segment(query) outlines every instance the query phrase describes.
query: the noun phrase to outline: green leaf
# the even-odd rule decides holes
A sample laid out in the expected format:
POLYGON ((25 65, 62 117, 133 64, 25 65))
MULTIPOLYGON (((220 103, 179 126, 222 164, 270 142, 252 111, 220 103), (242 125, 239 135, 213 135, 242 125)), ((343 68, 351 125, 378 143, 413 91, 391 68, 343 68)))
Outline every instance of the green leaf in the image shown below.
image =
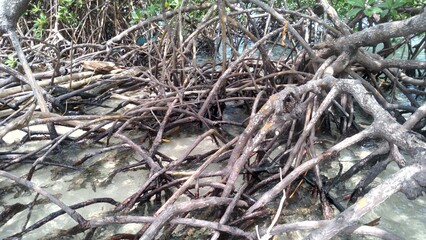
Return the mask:
POLYGON ((373 13, 380 14, 383 10, 381 8, 377 7, 372 7, 371 9, 373 13))
POLYGON ((390 12, 389 11, 388 9, 385 9, 380 13, 381 17, 387 16, 386 15, 390 12))
POLYGON ((393 7, 396 8, 398 8, 407 4, 405 1, 402 1, 396 0, 394 3, 393 7))
POLYGON ((367 3, 367 4, 371 6, 372 4, 376 2, 376 0, 368 0, 367 3))
POLYGON ((6 61, 5 59, 5 64, 9 66, 11 68, 15 68, 17 64, 17 59, 11 55, 8 55, 6 61))
POLYGON ((363 10, 360 8, 354 8, 350 10, 347 14, 348 17, 351 18, 354 16, 355 16, 360 12, 363 10))
POLYGON ((40 6, 40 3, 35 4, 37 5, 33 5, 32 9, 30 10, 31 14, 35 14, 34 15, 41 11, 42 10, 40 6))
POLYGON ((362 9, 365 7, 365 2, 362 0, 349 0, 347 1, 350 5, 358 7, 362 9))
POLYGON ((374 6, 380 7, 382 9, 388 9, 388 7, 386 3, 382 2, 379 3, 374 6))
POLYGON ((391 9, 392 8, 394 4, 393 0, 386 0, 385 3, 386 7, 389 9, 391 9))
POLYGON ((137 8, 133 9, 130 13, 131 17, 131 19, 130 23, 133 24, 134 24, 140 21, 143 17, 143 12, 141 8, 137 8))
POLYGON ((381 11, 383 10, 378 7, 372 7, 365 9, 364 12, 366 16, 370 17, 375 13, 379 14, 379 13, 383 12, 381 11))

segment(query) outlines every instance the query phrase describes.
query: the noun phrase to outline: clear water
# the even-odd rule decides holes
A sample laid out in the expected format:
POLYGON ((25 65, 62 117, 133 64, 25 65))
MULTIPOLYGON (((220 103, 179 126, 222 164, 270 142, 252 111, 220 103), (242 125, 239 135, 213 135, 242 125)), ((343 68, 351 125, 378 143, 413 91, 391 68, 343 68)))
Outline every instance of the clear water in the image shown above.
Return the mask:
MULTIPOLYGON (((367 223, 380 217, 380 221, 378 227, 398 235, 404 239, 416 240, 421 239, 425 239, 426 235, 426 195, 414 200, 408 200, 403 193, 396 193, 374 209, 373 211, 363 217, 361 223, 367 223)), ((339 161, 343 166, 343 172, 349 169, 356 162, 371 153, 372 148, 365 145, 353 146, 349 149, 343 150, 340 154, 339 158, 329 164, 333 168, 325 174, 330 177, 334 177, 337 173, 337 169, 339 169, 339 161)), ((344 184, 344 186, 340 186, 336 189, 332 191, 332 195, 341 200, 340 202, 345 206, 347 202, 342 200, 344 196, 351 193, 351 189, 353 189, 361 178, 362 172, 356 175, 344 184)), ((391 163, 384 172, 381 173, 374 181, 371 186, 376 186, 385 179, 389 177, 399 169, 395 163, 391 163)), ((335 213, 339 213, 336 209, 335 213)))
MULTIPOLYGON (((47 167, 35 172, 32 182, 58 198, 67 205, 71 205, 91 199, 103 197, 109 197, 118 201, 122 201, 133 192, 137 191, 139 186, 143 184, 147 174, 146 171, 134 171, 118 173, 109 184, 107 181, 109 173, 116 167, 132 161, 130 155, 128 159, 124 159, 117 157, 114 153, 103 154, 89 160, 80 171, 60 171, 55 167, 47 167)), ((11 205, 15 203, 28 204, 34 200, 35 196, 33 192, 24 191, 9 180, 2 178, 0 182, 1 189, 9 189, 14 186, 10 192, 0 194, 1 205, 0 212, 5 205, 11 205)), ((39 239, 50 235, 61 229, 64 230, 72 227, 76 224, 68 215, 63 215, 36 230, 25 235, 24 239, 39 239)), ((0 229, 0 239, 13 234, 21 230, 28 216, 28 210, 24 210, 16 215, 3 226, 0 229)), ((56 205, 44 201, 44 197, 40 196, 38 199, 43 200, 43 203, 36 204, 31 212, 31 215, 28 226, 34 223, 48 214, 59 209, 56 205)), ((89 219, 93 217, 99 216, 103 213, 113 210, 114 206, 106 203, 99 203, 77 210, 84 218, 89 219)), ((82 149, 75 146, 64 150, 61 154, 57 154, 56 157, 61 157, 64 161, 69 163, 80 158, 86 153, 96 149, 82 149)), ((26 176, 30 166, 26 165, 13 170, 12 173, 18 176, 26 176)))
MULTIPOLYGON (((94 157, 85 163, 83 168, 79 171, 60 171, 55 167, 47 167, 37 171, 33 178, 33 182, 69 205, 97 197, 110 197, 118 201, 122 201, 136 191, 144 182, 148 173, 142 170, 119 173, 109 182, 108 177, 112 170, 136 162, 139 157, 130 153, 114 151, 94 157)), ((362 222, 366 223, 381 216, 379 227, 398 234, 405 239, 422 239, 426 234, 426 197, 422 197, 414 201, 408 201, 403 194, 396 194, 363 218, 362 222)), ((309 196, 297 196, 291 205, 283 211, 286 223, 305 220, 319 219, 321 215, 317 207, 313 204, 317 201, 309 196)), ((174 135, 170 142, 162 144, 159 151, 167 154, 174 159, 180 157, 198 136, 197 131, 193 127, 190 131, 184 130, 174 135)), ((1 179, 0 184, 1 189, 12 189, 0 194, 1 212, 5 205, 11 205, 15 203, 28 204, 34 200, 35 194, 31 192, 24 192, 21 188, 17 187, 9 180, 1 179)), ((69 216, 63 215, 40 228, 26 235, 23 239, 40 239, 62 230, 70 228, 76 224, 69 216)), ((370 147, 361 146, 348 149, 341 152, 339 159, 329 163, 335 170, 339 161, 343 164, 345 172, 353 163, 371 153, 370 147)), ((15 216, 0 228, 0 239, 20 231, 27 218, 28 210, 24 210, 15 216)), ((103 203, 89 206, 78 210, 86 219, 98 217, 109 213, 115 206, 103 203)), ((46 201, 44 203, 36 204, 32 210, 29 225, 44 217, 49 213, 60 208, 46 201)), ((141 224, 128 224, 112 226, 99 230, 98 237, 122 232, 131 233, 137 232, 142 226, 141 224)), ((55 155, 62 158, 64 162, 72 162, 80 158, 86 153, 94 150, 74 146, 55 155)), ((200 154, 213 149, 217 149, 217 146, 211 138, 206 138, 191 154, 200 154)), ((333 193, 338 198, 347 193, 355 186, 360 177, 359 175, 333 193)), ((397 166, 392 164, 388 168, 375 183, 379 183, 380 179, 384 179, 397 170, 397 166)), ((15 175, 24 176, 28 171, 28 166, 22 166, 12 171, 15 175)), ((39 142, 21 146, 21 151, 32 149, 44 142, 39 142)), ((296 232, 285 236, 300 240, 305 234, 296 232)), ((218 164, 209 170, 219 170, 222 166, 218 164)), ((327 173, 331 176, 336 173, 331 171, 327 173)), ((140 214, 148 214, 149 208, 145 212, 140 214)), ((303 191, 310 192, 308 188, 303 191)), ((238 127, 235 131, 241 131, 238 127)), ((357 236, 350 239, 358 239, 357 236)), ((39 196, 40 200, 45 198, 39 196)), ((330 146, 322 146, 326 148, 330 146)))
MULTIPOLYGON (((57 167, 46 167, 36 172, 33 179, 34 183, 55 196, 65 203, 70 205, 97 197, 110 197, 120 202, 138 190, 146 178, 148 173, 142 170, 119 173, 108 183, 109 173, 120 166, 136 163, 139 158, 133 154, 126 155, 121 152, 114 151, 94 157, 85 163, 83 168, 79 171, 63 171, 59 172, 57 167)), ((380 227, 398 234, 403 238, 415 240, 426 238, 426 197, 424 196, 414 201, 407 200, 404 195, 399 193, 394 195, 363 218, 362 222, 366 223, 380 216, 380 227)), ((32 192, 26 192, 9 180, 0 178, 0 212, 4 210, 4 206, 16 203, 27 204, 32 202, 36 195, 32 192)), ((164 153, 173 158, 177 158, 182 155, 198 136, 198 132, 189 132, 185 131, 174 136, 170 142, 162 144, 159 151, 164 153)), ((64 230, 75 226, 75 222, 66 215, 62 215, 44 226, 25 235, 24 239, 40 239, 55 233, 60 230, 64 230)), ((20 231, 25 223, 28 216, 28 210, 24 210, 16 215, 0 228, 0 239, 20 231)), ((357 161, 369 154, 370 149, 362 147, 354 147, 343 151, 340 155, 339 161, 344 165, 344 171, 357 161)), ((60 209, 55 205, 45 201, 35 205, 31 213, 28 226, 44 217, 49 213, 60 209)), ((111 204, 93 204, 77 211, 88 219, 106 214, 114 208, 111 204)), ((81 157, 86 153, 97 149, 72 146, 56 156, 64 161, 70 163, 81 157)), ((134 233, 141 228, 142 224, 126 224, 100 229, 99 237, 121 232, 134 233)), ((318 216, 318 212, 306 207, 306 211, 296 212, 296 210, 288 209, 282 214, 295 216, 294 221, 308 220, 313 216, 318 216)), ((211 138, 206 138, 191 154, 198 154, 218 147, 211 138)), ((353 188, 360 176, 353 179, 335 193, 337 197, 345 192, 345 190, 353 188)), ((28 151, 34 149, 44 143, 40 141, 23 145, 16 151, 28 151)), ((392 163, 376 182, 386 178, 397 170, 397 166, 392 163)), ((7 141, 10 145, 21 138, 23 134, 17 131, 8 135, 7 141)), ((29 169, 27 165, 15 169, 10 172, 18 176, 25 176, 29 169)), ((231 126, 225 126, 232 136, 237 134, 243 129, 231 126)), ((292 239, 300 239, 303 235, 291 233, 292 239)), ((229 109, 229 113, 241 113, 239 109, 235 110, 229 109)), ((425 54, 420 54, 419 60, 425 60, 425 54)), ((337 167, 337 162, 332 162, 330 166, 337 167)), ((12 148, 4 148, 0 151, 6 151, 12 148)), ((309 197, 303 200, 310 202, 309 197)), ((330 175, 336 174, 330 171, 330 175)), ((39 196, 39 200, 45 199, 39 196)), ((231 115, 229 120, 233 120, 231 115)), ((220 168, 220 164, 215 166, 220 168)), ((230 55, 230 51, 226 52, 230 55)))
MULTIPOLYGON (((143 170, 123 172, 119 173, 112 178, 108 178, 113 170, 137 162, 140 157, 127 151, 112 151, 92 158, 85 162, 81 170, 77 171, 66 171, 60 170, 56 167, 46 167, 36 172, 32 180, 36 184, 68 205, 79 203, 94 198, 109 197, 119 202, 137 192, 147 178, 148 172, 143 170)), ((35 196, 33 192, 24 191, 9 179, 0 178, 0 189, 6 189, 0 192, 0 213, 7 206, 17 203, 28 204, 34 200, 35 196)), ((67 215, 62 215, 41 227, 25 235, 24 239, 41 239, 54 234, 61 230, 65 230, 75 226, 75 222, 67 215)), ((188 132, 178 134, 167 143, 162 144, 159 151, 175 159, 181 156, 194 141, 198 135, 194 133, 188 132)), ((24 210, 16 215, 0 228, 0 239, 7 237, 20 231, 26 221, 28 214, 28 210, 24 210)), ((93 148, 87 149, 77 146, 72 146, 64 149, 53 157, 63 159, 63 162, 69 164, 83 157, 84 155, 100 148, 93 148)), ((113 210, 115 206, 105 203, 91 205, 77 210, 84 218, 89 219, 102 216, 113 210)), ((36 222, 50 213, 60 209, 55 205, 46 201, 34 205, 27 227, 36 222)), ((135 233, 144 225, 140 224, 126 224, 113 226, 103 229, 99 236, 117 233, 135 233)), ((207 136, 190 155, 199 154, 218 147, 211 138, 207 136)), ((28 151, 33 150, 45 143, 44 140, 23 145, 18 151, 28 151)), ((23 165, 11 171, 14 175, 25 177, 29 170, 30 165, 23 165)), ((152 214, 148 206, 144 214, 152 214)), ((12 133, 10 137, 15 140, 17 135, 12 133)), ((216 164, 213 170, 219 170, 220 166, 216 164)), ((45 200, 41 195, 38 199, 45 200)), ((9 143, 13 141, 8 138, 9 143)), ((1 151, 11 149, 1 149, 1 151)), ((151 207, 155 207, 154 202, 151 207)), ((85 238, 81 235, 81 239, 85 238)))

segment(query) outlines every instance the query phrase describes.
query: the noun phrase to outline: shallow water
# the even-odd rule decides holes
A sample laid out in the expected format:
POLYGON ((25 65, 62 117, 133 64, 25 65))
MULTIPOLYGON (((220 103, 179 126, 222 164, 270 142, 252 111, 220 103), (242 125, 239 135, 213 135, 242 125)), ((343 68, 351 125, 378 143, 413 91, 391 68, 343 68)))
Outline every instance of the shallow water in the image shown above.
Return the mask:
MULTIPOLYGON (((111 171, 119 166, 124 166, 131 163, 136 163, 139 157, 122 151, 113 151, 92 158, 78 171, 58 171, 58 167, 46 167, 36 172, 32 181, 51 194, 55 195, 66 204, 70 205, 98 197, 110 197, 119 202, 138 190, 146 179, 148 172, 142 170, 119 173, 112 178, 111 182, 107 181, 111 171)), ((394 195, 363 218, 362 222, 366 223, 381 216, 379 227, 400 235, 404 239, 426 239, 426 197, 424 196, 414 201, 407 200, 403 194, 398 193, 394 195)), ((27 204, 32 202, 36 195, 32 192, 26 192, 9 180, 0 177, 0 212, 4 210, 4 206, 16 203, 27 204)), ((320 215, 311 198, 305 196, 299 197, 299 205, 294 203, 283 211, 286 223, 304 220, 317 219, 320 215)), ((163 143, 158 150, 175 159, 182 155, 198 136, 199 132, 185 130, 170 138, 171 142, 163 143)), ((60 230, 64 230, 75 226, 75 222, 66 215, 62 215, 44 226, 25 235, 24 239, 41 239, 60 230)), ((367 147, 359 146, 342 151, 337 161, 329 163, 335 170, 339 160, 346 171, 355 162, 369 154, 371 150, 367 147)), ((0 239, 20 231, 24 225, 28 216, 28 210, 24 210, 16 215, 4 225, 0 227, 0 239)), ((59 209, 56 205, 41 201, 33 207, 27 227, 50 213, 59 209)), ((85 153, 93 151, 98 148, 86 149, 80 146, 72 146, 53 156, 69 163, 82 157, 85 153)), ((134 233, 141 228, 143 224, 127 224, 111 226, 100 229, 97 233, 97 238, 121 232, 134 233)), ((105 203, 91 205, 77 210, 85 218, 99 217, 103 214, 106 214, 115 207, 105 203)), ((242 121, 246 116, 242 108, 226 108, 225 113, 225 120, 234 121, 242 121)), ((191 154, 199 154, 218 147, 211 138, 206 138, 191 154)), ((353 188, 361 176, 357 176, 334 192, 336 198, 346 193, 348 189, 353 188)), ((24 152, 33 150, 45 142, 42 141, 25 144, 16 150, 16 152, 24 152)), ((30 168, 29 164, 10 171, 16 176, 25 176, 30 168)), ((396 164, 391 164, 385 172, 375 182, 377 183, 397 170, 396 164)), ((22 133, 16 131, 9 134, 7 143, 11 144, 22 138, 22 133)), ((224 127, 225 131, 234 136, 240 133, 244 129, 229 125, 224 127)), ((286 235, 292 239, 301 239, 304 235, 297 232, 286 235)), ((103 114, 111 109, 89 110, 93 114, 103 114)), ((146 206, 145 211, 150 213, 155 206, 153 202, 152 206, 146 206)), ((214 163, 211 170, 218 170, 223 166, 214 163)), ((272 55, 278 58, 281 54, 274 51, 272 55)), ((327 173, 332 177, 335 172, 331 171, 327 173)), ((8 151, 12 148, 5 148, 0 150, 8 151)), ((352 237, 348 239, 358 239, 361 237, 352 237)), ((38 197, 40 201, 45 197, 38 197)), ((76 135, 82 133, 77 131, 76 135)))
MULTIPOLYGON (((368 223, 374 219, 381 218, 378 227, 398 235, 403 239, 408 239, 413 240, 424 239, 426 235, 426 195, 414 200, 408 200, 403 193, 396 193, 389 198, 366 215, 361 220, 362 223, 368 223)), ((369 154, 373 148, 368 144, 361 144, 358 146, 354 146, 341 152, 339 158, 329 164, 334 168, 325 175, 333 178, 337 173, 338 165, 339 161, 343 166, 343 173, 355 163, 369 154)), ((332 190, 332 195, 339 199, 342 205, 346 206, 346 201, 341 200, 343 196, 351 193, 351 189, 353 189, 361 178, 362 171, 356 175, 344 184, 344 186, 338 186, 336 190, 332 190)), ((391 163, 373 182, 371 186, 375 186, 389 177, 399 169, 396 163, 391 163)), ((339 213, 336 209, 335 213, 339 213)))
MULTIPOLYGON (((33 178, 33 182, 58 198, 66 204, 70 205, 97 197, 110 197, 118 201, 122 201, 128 196, 137 191, 146 178, 147 172, 142 170, 119 173, 110 182, 106 181, 110 172, 118 166, 124 166, 130 163, 135 163, 138 156, 128 153, 114 151, 94 157, 84 164, 84 168, 79 171, 62 171, 58 172, 56 167, 47 167, 37 171, 33 178)), ((363 218, 362 222, 366 223, 380 216, 381 218, 379 227, 398 234, 405 239, 422 239, 422 236, 426 236, 426 198, 422 197, 414 201, 408 201, 403 194, 396 194, 363 218)), ((317 219, 321 216, 313 202, 317 201, 308 196, 300 197, 283 211, 283 215, 287 215, 286 222, 317 219)), ((167 154, 173 158, 179 158, 198 136, 193 127, 191 131, 183 131, 177 134, 168 142, 161 145, 159 151, 167 154)), ((43 238, 61 229, 65 230, 75 225, 70 217, 63 215, 40 228, 26 235, 23 239, 38 239, 43 238)), ((0 193, 1 206, 17 203, 28 204, 34 200, 35 194, 22 191, 18 186, 7 192, 0 193)), ((371 150, 368 144, 342 151, 338 160, 344 165, 344 172, 355 162, 368 154, 371 150)), ((24 210, 15 216, 6 224, 0 228, 0 239, 17 232, 21 229, 27 218, 28 210, 24 210)), ((41 203, 35 205, 31 213, 29 225, 44 217, 49 213, 60 208, 50 203, 41 203)), ((90 206, 77 210, 86 218, 98 217, 113 209, 112 205, 103 203, 90 206)), ((135 233, 142 227, 140 223, 113 226, 99 230, 98 237, 121 232, 135 233)), ((70 162, 80 158, 86 153, 95 150, 74 146, 55 156, 63 158, 63 162, 70 162)), ((200 154, 217 147, 212 138, 206 138, 191 154, 200 154)), ((349 182, 333 194, 337 197, 353 187, 357 182, 349 182)), ((22 166, 12 171, 14 175, 23 176, 27 173, 29 166, 22 166)), ((12 182, 5 179, 0 179, 0 189, 11 189, 12 182)), ((397 169, 397 165, 391 165, 379 178, 385 178, 397 169)), ((288 235, 293 239, 301 239, 304 234, 295 232, 288 235)), ((26 150, 35 148, 34 143, 23 146, 26 150)), ((219 170, 222 165, 218 164, 209 170, 219 170)), ((337 160, 328 164, 332 166, 337 166, 337 160)), ((359 237, 352 237, 349 239, 359 239, 359 237)), ((328 174, 333 175, 333 170, 328 174)), ((39 196, 40 200, 45 198, 39 196)), ((0 211, 4 210, 0 206, 0 211)))
MULTIPOLYGON (((72 171, 60 170, 56 167, 46 167, 35 172, 32 182, 59 199, 66 204, 70 205, 85 201, 93 198, 108 197, 120 202, 134 193, 144 184, 148 174, 147 170, 120 172, 111 179, 107 178, 114 169, 136 162, 140 157, 128 151, 118 150, 98 155, 85 162, 80 170, 72 171)), ((0 197, 0 213, 7 206, 17 203, 28 204, 34 200, 35 196, 33 192, 24 191, 10 180, 1 178, 0 183, 0 197)), ((174 159, 180 157, 195 140, 199 136, 195 132, 187 131, 183 133, 177 133, 171 141, 161 145, 159 151, 174 159)), ((23 239, 40 239, 55 233, 60 230, 65 230, 75 226, 75 222, 65 214, 26 235, 23 239)), ((81 158, 87 153, 97 150, 98 148, 85 148, 75 145, 68 147, 64 147, 61 152, 55 154, 53 158, 61 158, 63 162, 70 164, 81 158)), ((4 225, 0 227, 0 239, 21 231, 28 215, 28 210, 24 210, 16 215, 4 225)), ((84 218, 88 219, 101 216, 114 209, 113 205, 105 203, 98 203, 77 210, 84 218)), ((48 214, 59 209, 56 205, 44 201, 35 205, 32 212, 27 227, 44 217, 48 214)), ((108 227, 102 230, 99 236, 122 232, 135 233, 144 225, 140 224, 127 224, 108 227)), ((207 136, 193 151, 190 155, 200 154, 218 147, 211 138, 207 136)), ((48 141, 38 141, 22 145, 16 152, 21 152, 34 150, 48 141)), ((30 165, 24 165, 10 171, 11 173, 24 178, 29 171, 30 165)), ((220 170, 220 164, 213 164, 213 170, 220 170)), ((147 205, 145 215, 153 214, 147 205)), ((157 208, 156 204, 152 203, 151 209, 157 208)), ((38 199, 45 200, 41 195, 38 199)), ((0 151, 11 150, 5 148, 0 151)))
MULTIPOLYGON (((46 191, 60 199, 65 204, 70 205, 85 201, 90 199, 102 197, 109 197, 119 201, 123 201, 125 197, 138 190, 138 187, 142 185, 147 175, 146 171, 133 171, 122 173, 118 173, 109 184, 105 184, 110 171, 117 166, 124 164, 122 161, 128 162, 129 160, 117 158, 113 152, 94 157, 87 162, 80 171, 58 171, 58 167, 45 167, 35 172, 32 182, 46 191)), ((25 235, 24 239, 38 239, 43 238, 59 230, 64 230, 72 227, 76 224, 71 218, 66 215, 62 215, 44 226, 25 235)), ((34 192, 23 191, 21 187, 13 187, 11 191, 6 193, 0 194, 1 208, 7 205, 11 205, 15 203, 28 204, 34 200, 35 196, 34 192)), ((28 210, 24 210, 16 215, 3 226, 0 229, 0 239, 9 236, 21 230, 27 218, 28 210)), ((59 209, 56 205, 50 203, 46 203, 45 198, 39 195, 38 199, 43 200, 43 203, 36 204, 31 212, 31 216, 27 226, 31 225, 48 214, 59 209)), ((105 203, 98 203, 77 210, 83 217, 88 218, 94 217, 113 209, 113 205, 105 203)), ((57 157, 62 157, 63 161, 69 163, 81 157, 86 153, 96 149, 84 149, 74 146, 54 155, 57 157)), ((29 164, 15 169, 10 172, 18 176, 25 176, 30 168, 29 164)), ((10 186, 16 186, 9 180, 2 178, 0 182, 1 189, 10 189, 10 186)))

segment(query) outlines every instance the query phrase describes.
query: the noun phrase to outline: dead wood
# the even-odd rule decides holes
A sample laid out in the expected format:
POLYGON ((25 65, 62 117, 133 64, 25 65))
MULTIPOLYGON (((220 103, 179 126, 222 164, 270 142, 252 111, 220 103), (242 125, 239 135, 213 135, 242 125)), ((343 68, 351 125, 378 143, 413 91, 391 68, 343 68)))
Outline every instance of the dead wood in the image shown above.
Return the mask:
MULTIPOLYGON (((356 17, 347 25, 327 1, 318 1, 316 8, 290 9, 286 7, 278 8, 258 0, 226 1, 198 4, 187 3, 175 9, 164 7, 155 14, 130 24, 131 16, 126 4, 118 1, 99 3, 88 2, 76 13, 81 14, 81 23, 74 27, 59 24, 56 7, 46 3, 42 5, 56 22, 40 41, 27 36, 19 48, 17 35, 8 31, 14 45, 1 42, 0 59, 13 54, 12 45, 23 66, 25 75, 10 65, 0 64, 0 138, 2 145, 0 152, 0 174, 41 195, 60 207, 59 211, 48 213, 36 222, 7 237, 23 237, 65 213, 78 224, 62 232, 52 234, 52 238, 85 234, 86 239, 99 237, 101 227, 108 228, 115 224, 142 223, 139 230, 129 233, 111 233, 111 239, 126 238, 152 239, 162 237, 194 235, 194 228, 204 229, 198 233, 215 239, 230 238, 256 239, 298 230, 308 230, 307 239, 329 239, 339 234, 357 234, 374 236, 385 239, 401 239, 396 234, 380 228, 362 225, 360 218, 398 191, 404 193, 408 199, 416 199, 426 191, 426 146, 425 61, 415 60, 424 51, 426 12, 409 10, 412 14, 399 21, 377 22, 371 26, 362 26, 363 17, 356 17), (57 178, 76 173, 79 182, 92 182, 92 188, 113 186, 119 174, 139 173, 144 181, 127 183, 136 186, 132 192, 123 187, 121 202, 109 197, 92 199, 68 205, 32 181, 48 166, 55 169, 57 178), (307 199, 316 211, 313 217, 319 221, 301 221, 282 224, 283 216, 296 202, 307 199), (370 154, 357 161, 344 171, 338 155, 364 145, 369 145, 370 154), (196 136, 177 158, 172 152, 161 152, 160 148, 184 133, 196 136), (89 218, 78 213, 75 209, 103 201, 115 206, 114 210, 89 218), (400 169, 375 186, 373 182, 394 161, 400 169), (331 193, 356 178, 355 188, 342 190, 343 199, 331 193), (410 49, 407 58, 389 59, 402 46, 410 49), (104 161, 112 166, 102 178, 96 172, 104 161), (206 141, 212 141, 215 146, 200 153, 193 153, 206 141), (34 144, 34 148, 21 150, 28 144, 34 144), (329 169, 337 172, 332 176, 326 175, 329 169), (67 151, 72 151, 71 157, 63 157, 67 151), (91 150, 79 156, 81 149, 91 150), (327 15, 322 20, 316 13, 327 15), (407 101, 394 101, 396 96, 407 101), (356 21, 361 28, 355 32, 356 21), (384 48, 376 51, 381 42, 384 48), (173 227, 163 231, 170 223, 173 227), (137 39, 146 40, 142 45, 137 39), (414 46, 413 39, 420 39, 414 46), (332 204, 340 211, 333 211, 332 204)), ((17 213, 28 208, 30 218, 32 206, 17 203, 6 208, 1 215, 0 224, 12 223, 17 213)), ((34 19, 28 14, 20 29, 30 36, 34 19)), ((7 185, 4 193, 10 193, 14 185, 7 185)), ((5 27, 14 30, 18 18, 12 18, 13 27, 5 27)), ((4 17, 4 9, 0 9, 0 18, 4 17)))

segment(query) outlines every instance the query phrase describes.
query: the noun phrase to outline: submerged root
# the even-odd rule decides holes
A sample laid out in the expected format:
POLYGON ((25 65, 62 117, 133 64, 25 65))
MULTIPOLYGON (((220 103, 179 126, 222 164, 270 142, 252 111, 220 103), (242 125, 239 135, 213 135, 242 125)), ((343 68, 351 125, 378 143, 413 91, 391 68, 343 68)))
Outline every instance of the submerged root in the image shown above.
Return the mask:
MULTIPOLYGON (((407 90, 406 83, 422 87, 424 81, 395 72, 395 68, 424 68, 424 63, 390 61, 361 48, 395 37, 424 33, 425 12, 398 22, 383 23, 352 34, 324 0, 321 4, 336 25, 330 26, 316 16, 280 9, 281 13, 260 1, 250 0, 251 4, 218 1, 217 5, 209 3, 184 6, 118 29, 108 29, 111 22, 106 13, 121 7, 106 5, 100 10, 106 25, 100 26, 108 37, 92 29, 98 22, 86 23, 73 34, 67 30, 52 32, 48 39, 60 38, 57 33, 71 40, 58 42, 63 68, 47 71, 55 65, 57 51, 47 52, 43 55, 31 51, 34 64, 42 67, 33 75, 39 86, 47 91, 45 95, 50 109, 38 109, 29 86, 21 86, 13 77, 24 79, 21 74, 4 65, 10 79, 1 83, 0 136, 4 150, 0 152, 0 177, 10 179, 56 204, 61 210, 49 213, 35 223, 25 225, 20 232, 5 237, 22 237, 63 214, 70 216, 76 225, 51 237, 83 235, 87 237, 104 236, 100 229, 118 224, 141 223, 136 232, 112 234, 111 239, 128 238, 153 239, 159 236, 208 235, 215 239, 228 237, 254 239, 263 239, 301 229, 309 230, 307 239, 329 239, 339 234, 359 234, 376 236, 387 239, 398 239, 396 235, 374 226, 363 226, 358 220, 397 191, 401 191, 412 200, 425 193, 426 157, 426 142, 422 130, 425 125, 426 105, 420 101, 420 92, 412 87, 407 90), (141 181, 128 183, 128 188, 122 190, 119 202, 108 196, 86 200, 75 199, 75 203, 67 206, 62 198, 37 185, 34 180, 45 167, 53 167, 57 177, 66 179, 67 174, 78 174, 74 184, 89 185, 94 191, 114 185, 120 174, 139 173, 141 181), (312 210, 315 221, 284 222, 280 216, 301 200, 308 201, 311 209, 321 209, 322 213, 312 210), (372 141, 371 153, 344 171, 338 154, 372 141), (378 81, 378 70, 406 96, 411 105, 388 102, 378 81), (182 154, 176 157, 173 152, 162 152, 160 147, 176 140, 176 136, 186 132, 199 136, 186 146, 182 154), (114 207, 93 216, 84 216, 75 209, 106 202, 114 207), (296 24, 299 18, 321 26, 333 41, 320 39, 310 27, 302 28, 296 24), (376 186, 371 184, 390 162, 396 162, 401 169, 376 186), (333 192, 359 173, 364 173, 355 188, 342 190, 337 197, 333 192), (54 126, 59 136, 52 137, 47 130, 39 127, 47 124, 54 126), (40 142, 35 148, 21 150, 18 146, 40 142), (384 39, 367 38, 374 35, 368 31, 379 31, 384 39), (194 154, 207 141, 213 142, 212 146, 194 154), (301 37, 302 29, 312 41, 313 47, 301 37), (204 17, 192 22, 187 19, 201 13, 204 17), (265 15, 255 17, 252 13, 260 9, 265 15), (410 29, 397 31, 391 29, 400 29, 410 23, 410 29), (392 30, 385 34, 380 30, 387 27, 392 30), (108 173, 98 173, 103 165, 108 173), (80 43, 89 38, 93 44, 80 43), (18 133, 22 135, 16 143, 14 138, 18 133), (197 233, 193 228, 203 228, 197 233)), ((40 204, 36 197, 31 205, 8 205, 0 215, 3 225, 13 220, 25 208, 30 219, 32 208, 40 204)), ((31 47, 41 51, 46 47, 41 44, 31 47)), ((87 12, 88 20, 95 21, 91 12, 87 12)), ((9 50, 3 45, 1 52, 9 50)))

